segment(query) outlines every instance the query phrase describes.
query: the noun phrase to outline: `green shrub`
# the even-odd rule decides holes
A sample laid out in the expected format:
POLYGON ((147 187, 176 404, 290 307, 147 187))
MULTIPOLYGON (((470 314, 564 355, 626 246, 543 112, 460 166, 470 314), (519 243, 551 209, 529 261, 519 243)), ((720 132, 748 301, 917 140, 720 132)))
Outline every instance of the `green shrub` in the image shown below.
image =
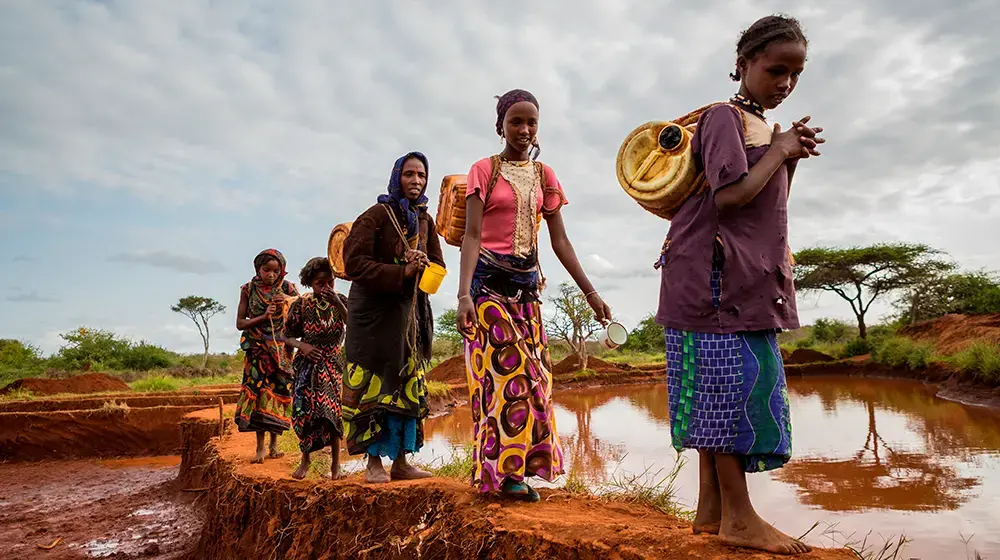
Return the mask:
POLYGON ((122 369, 142 371, 147 371, 158 368, 165 368, 173 365, 175 355, 161 347, 149 344, 145 342, 133 345, 120 358, 122 369))
POLYGON ((169 392, 176 391, 180 388, 180 384, 176 379, 165 376, 153 376, 131 383, 132 389, 137 392, 169 392))
POLYGON ((934 348, 930 344, 915 342, 907 338, 894 336, 885 339, 874 345, 872 352, 873 359, 877 362, 891 367, 915 369, 925 368, 932 360, 934 356, 934 348))
POLYGON ((816 345, 816 340, 810 336, 810 337, 803 338, 798 340, 794 344, 795 349, 811 348, 816 345))
POLYGON ((663 327, 655 323, 655 317, 651 314, 645 317, 629 334, 626 343, 619 349, 623 352, 630 353, 641 353, 663 355, 665 354, 666 344, 663 327))
POLYGON ((872 352, 872 344, 870 340, 866 339, 861 339, 860 337, 854 339, 846 344, 840 355, 843 358, 848 358, 865 355, 872 352))
POLYGON ((37 366, 42 360, 40 352, 35 346, 17 340, 7 339, 0 339, 0 368, 9 369, 19 369, 33 367, 37 366))
POLYGON ((821 318, 816 321, 812 327, 810 336, 820 343, 833 343, 842 341, 848 338, 851 328, 850 324, 838 319, 829 319, 821 318))
POLYGON ((1000 383, 1000 344, 977 341, 971 345, 953 356, 948 360, 954 365, 963 371, 971 374, 982 381, 990 383, 1000 383))
POLYGON ((177 355, 162 348, 145 342, 135 343, 126 337, 119 336, 112 332, 99 329, 91 329, 83 327, 60 336, 66 342, 51 361, 53 367, 66 370, 126 370, 147 371, 158 368, 170 367, 179 361, 177 355))

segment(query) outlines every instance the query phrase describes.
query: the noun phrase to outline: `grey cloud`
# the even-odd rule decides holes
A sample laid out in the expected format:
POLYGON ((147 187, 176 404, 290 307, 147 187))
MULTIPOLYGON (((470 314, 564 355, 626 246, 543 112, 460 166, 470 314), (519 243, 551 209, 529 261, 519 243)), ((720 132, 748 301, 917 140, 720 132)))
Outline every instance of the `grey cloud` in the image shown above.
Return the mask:
POLYGON ((19 263, 31 262, 35 262, 37 259, 33 257, 24 254, 20 254, 13 257, 12 262, 19 263))
POLYGON ((201 275, 224 272, 227 270, 219 261, 203 259, 162 250, 154 251, 137 251, 129 253, 122 253, 109 257, 108 261, 132 264, 138 264, 173 270, 179 272, 197 274, 201 275))
MULTIPOLYGON (((887 238, 926 242, 953 251, 958 259, 998 260, 997 248, 967 241, 962 216, 975 212, 977 229, 989 230, 983 207, 995 208, 1000 156, 1000 41, 996 2, 968 1, 952 3, 848 0, 817 6, 773 0, 735 3, 717 0, 700 3, 580 0, 528 4, 515 11, 492 2, 441 0, 432 11, 417 3, 401 3, 390 9, 376 3, 289 3, 278 10, 251 3, 75 3, 62 6, 41 2, 13 3, 0 21, 0 83, 0 170, 29 178, 39 189, 72 190, 80 185, 152 201, 240 214, 254 220, 267 213, 335 223, 355 218, 384 188, 394 158, 414 148, 430 157, 432 206, 442 174, 465 172, 474 161, 498 150, 493 96, 516 86, 530 89, 541 99, 543 159, 557 171, 571 204, 565 210, 567 228, 579 253, 607 255, 615 269, 590 272, 621 300, 609 302, 623 313, 642 317, 655 302, 655 261, 668 223, 643 211, 622 193, 615 176, 614 159, 622 138, 644 121, 677 117, 703 104, 728 97, 736 86, 728 80, 737 33, 762 14, 784 11, 800 15, 812 42, 809 65, 797 92, 774 117, 783 124, 808 113, 827 130, 823 157, 801 163, 792 192, 790 214, 793 249, 816 243, 866 243, 887 238), (920 182, 929 172, 947 177, 947 189, 920 182), (985 166, 976 179, 969 170, 985 166)), ((223 271, 221 263, 162 252, 117 254, 113 260, 199 274, 223 271)), ((554 284, 566 277, 547 247, 542 252, 547 275, 554 284)), ((457 250, 446 249, 451 282, 457 282, 457 250)))

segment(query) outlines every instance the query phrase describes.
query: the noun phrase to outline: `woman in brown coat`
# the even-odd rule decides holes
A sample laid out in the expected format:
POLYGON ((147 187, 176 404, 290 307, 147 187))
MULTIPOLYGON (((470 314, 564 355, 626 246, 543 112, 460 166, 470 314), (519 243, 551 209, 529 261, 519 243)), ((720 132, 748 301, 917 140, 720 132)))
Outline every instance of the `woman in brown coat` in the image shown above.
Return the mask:
POLYGON ((424 478, 431 475, 407 463, 406 454, 418 451, 423 443, 423 421, 428 411, 424 375, 430 359, 433 334, 433 316, 427 294, 417 289, 420 274, 429 261, 445 266, 432 217, 427 213, 427 158, 419 152, 412 152, 396 160, 386 194, 379 196, 378 202, 355 220, 344 246, 345 271, 352 281, 348 304, 346 348, 348 365, 344 381, 343 413, 348 451, 352 454, 368 454, 367 481, 377 483, 398 479, 424 478), (381 457, 393 459, 391 471, 386 474, 381 457))

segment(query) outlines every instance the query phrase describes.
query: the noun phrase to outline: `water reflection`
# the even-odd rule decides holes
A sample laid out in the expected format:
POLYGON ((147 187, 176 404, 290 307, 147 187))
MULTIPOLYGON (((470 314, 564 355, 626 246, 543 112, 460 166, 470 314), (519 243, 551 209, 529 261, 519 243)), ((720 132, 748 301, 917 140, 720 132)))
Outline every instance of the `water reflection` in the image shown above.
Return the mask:
POLYGON ((878 433, 874 401, 864 402, 868 415, 868 434, 863 446, 853 456, 842 459, 816 458, 806 457, 791 462, 775 474, 776 479, 799 486, 799 500, 806 504, 819 506, 828 511, 858 511, 873 508, 883 508, 901 511, 932 511, 956 509, 971 497, 967 491, 979 485, 979 478, 961 476, 956 468, 945 463, 946 456, 923 452, 897 451, 878 433))
MULTIPOLYGON (((750 478, 751 491, 761 513, 787 532, 801 534, 816 521, 838 523, 841 529, 863 535, 872 529, 883 534, 906 534, 916 539, 908 553, 931 558, 944 558, 964 555, 961 535, 977 535, 970 544, 988 557, 1000 555, 1000 540, 993 534, 1000 525, 1000 416, 996 412, 964 406, 935 398, 933 390, 915 382, 877 379, 813 378, 788 380, 793 424, 793 460, 783 469, 750 478)), ((664 385, 604 388, 562 392, 556 395, 557 425, 568 463, 568 472, 599 486, 616 470, 634 473, 669 470, 678 457, 670 446, 667 392, 664 385)), ((446 456, 452 446, 465 443, 471 435, 471 418, 465 406, 449 416, 427 420, 426 429, 428 444, 421 459, 446 456)), ((697 493, 696 453, 686 452, 687 465, 681 470, 679 494, 686 506, 694 506, 697 493)))

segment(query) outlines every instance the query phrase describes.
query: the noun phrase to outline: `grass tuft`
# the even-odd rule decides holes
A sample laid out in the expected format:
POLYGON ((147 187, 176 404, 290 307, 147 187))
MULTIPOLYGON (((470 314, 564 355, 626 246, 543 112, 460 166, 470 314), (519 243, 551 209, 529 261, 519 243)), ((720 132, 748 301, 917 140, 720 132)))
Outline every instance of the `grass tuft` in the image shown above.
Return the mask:
POLYGON ((963 371, 972 375, 983 382, 994 384, 1000 383, 1000 344, 993 344, 983 341, 976 341, 968 347, 949 358, 948 361, 963 371))
POLYGON ((426 384, 427 394, 429 398, 443 398, 449 396, 451 389, 449 384, 437 381, 427 381, 426 384))

